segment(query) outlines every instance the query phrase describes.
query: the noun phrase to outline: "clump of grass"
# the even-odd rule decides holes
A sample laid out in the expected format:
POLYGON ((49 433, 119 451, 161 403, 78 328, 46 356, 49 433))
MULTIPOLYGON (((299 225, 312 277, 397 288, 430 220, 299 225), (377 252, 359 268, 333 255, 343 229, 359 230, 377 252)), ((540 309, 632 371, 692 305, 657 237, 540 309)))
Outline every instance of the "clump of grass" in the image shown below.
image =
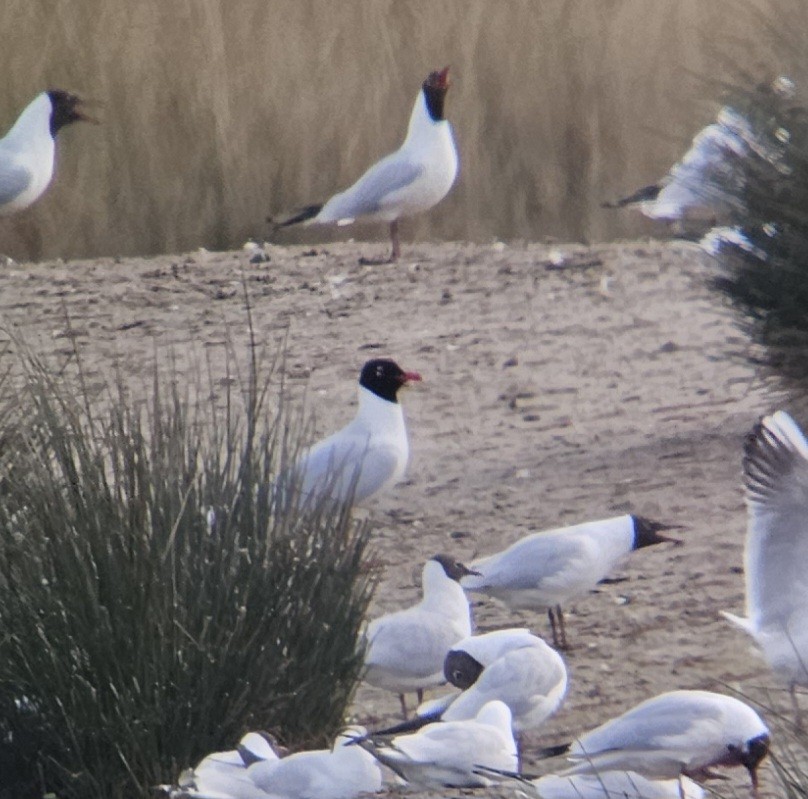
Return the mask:
POLYGON ((250 359, 244 386, 226 376, 224 401, 207 400, 217 375, 188 388, 157 370, 146 401, 139 401, 120 377, 100 396, 92 395, 80 379, 54 378, 48 364, 20 355, 25 374, 4 394, 5 433, 0 457, 0 798, 26 799, 51 792, 63 799, 142 797, 211 750, 229 747, 248 728, 271 729, 291 745, 330 738, 341 724, 363 664, 357 641, 373 585, 363 562, 369 530, 353 521, 349 510, 326 505, 302 510, 294 492, 272 489, 300 443, 303 426, 283 409, 270 414, 264 400, 277 384, 250 359))

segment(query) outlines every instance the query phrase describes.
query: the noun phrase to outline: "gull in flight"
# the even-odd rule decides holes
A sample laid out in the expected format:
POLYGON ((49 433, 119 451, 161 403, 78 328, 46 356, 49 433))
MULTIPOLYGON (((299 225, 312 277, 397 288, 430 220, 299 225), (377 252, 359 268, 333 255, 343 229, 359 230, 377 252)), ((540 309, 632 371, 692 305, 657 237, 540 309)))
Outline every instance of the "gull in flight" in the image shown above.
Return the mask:
POLYGON ((724 611, 723 615, 755 639, 771 669, 789 685, 797 727, 801 726, 801 717, 796 695, 796 685, 808 685, 808 554, 808 441, 793 419, 783 410, 760 420, 749 434, 745 443, 743 464, 747 509, 747 528, 745 549, 746 617, 742 618, 724 611))

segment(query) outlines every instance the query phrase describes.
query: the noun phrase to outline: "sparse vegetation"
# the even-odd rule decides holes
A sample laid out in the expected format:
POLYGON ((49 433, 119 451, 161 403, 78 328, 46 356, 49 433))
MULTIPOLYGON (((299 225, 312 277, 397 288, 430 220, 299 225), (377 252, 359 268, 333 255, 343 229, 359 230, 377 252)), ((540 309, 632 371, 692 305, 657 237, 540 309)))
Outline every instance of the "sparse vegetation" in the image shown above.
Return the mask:
POLYGON ((214 374, 189 387, 157 370, 145 402, 119 377, 100 395, 83 386, 80 371, 54 377, 49 364, 22 354, 23 378, 4 382, 0 495, 0 798, 26 799, 52 792, 62 799, 119 799, 144 796, 210 751, 231 745, 248 728, 271 729, 292 746, 330 738, 341 724, 363 659, 356 642, 373 586, 363 564, 368 529, 353 522, 349 511, 322 507, 300 512, 294 490, 274 491, 272 485, 300 444, 303 427, 292 413, 267 407, 279 370, 263 369, 250 359, 244 381, 214 374), (225 414, 215 412, 211 388, 217 378, 226 377, 225 414))

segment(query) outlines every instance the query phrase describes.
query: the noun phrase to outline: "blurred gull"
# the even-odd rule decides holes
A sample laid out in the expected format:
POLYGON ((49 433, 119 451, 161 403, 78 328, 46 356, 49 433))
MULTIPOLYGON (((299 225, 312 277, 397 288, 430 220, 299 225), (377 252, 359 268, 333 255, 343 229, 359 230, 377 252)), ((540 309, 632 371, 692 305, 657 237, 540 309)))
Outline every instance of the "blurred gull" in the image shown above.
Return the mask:
POLYGON ((85 115, 80 108, 84 102, 77 96, 61 90, 50 90, 40 94, 24 109, 11 129, 0 141, 0 216, 9 215, 26 208, 39 199, 50 183, 53 175, 55 156, 55 136, 63 127, 80 120, 95 122, 92 118, 85 115))
POLYGON ((256 762, 278 760, 277 743, 273 736, 266 733, 250 732, 241 739, 236 750, 218 752, 207 755, 195 768, 187 770, 180 777, 178 786, 159 786, 173 799, 261 799, 265 799, 266 794, 258 789, 248 775, 247 770, 250 765, 256 762))
POLYGON ((423 598, 418 605, 377 618, 369 624, 366 634, 367 645, 364 680, 371 685, 399 694, 403 716, 408 717, 404 693, 416 690, 420 702, 423 698, 423 689, 441 684, 444 680, 443 667, 445 658, 451 647, 471 634, 471 615, 468 601, 458 581, 464 575, 473 573, 461 563, 447 555, 436 555, 424 565, 422 580, 423 598))
POLYGON ((494 782, 490 777, 475 772, 478 767, 514 771, 518 766, 516 747, 512 732, 510 711, 503 702, 493 701, 484 705, 473 719, 429 724, 413 734, 396 736, 391 739, 374 736, 357 739, 356 744, 366 750, 408 783, 423 788, 462 787, 486 787, 494 782))
POLYGON ((721 109, 715 122, 707 126, 698 133, 686 153, 661 180, 613 203, 603 203, 607 208, 637 207, 649 218, 671 222, 689 219, 706 220, 714 224, 719 220, 729 220, 744 210, 740 195, 745 184, 745 179, 741 161, 750 155, 754 147, 754 137, 747 119, 728 105, 721 109))
POLYGON ((759 421, 746 439, 743 464, 748 518, 745 549, 746 619, 722 611, 724 616, 753 637, 773 671, 788 684, 798 727, 801 721, 795 690, 797 685, 808 685, 808 578, 805 573, 808 560, 808 442, 799 427, 787 413, 779 411, 759 421))
POLYGON ((444 101, 449 85, 447 68, 430 73, 416 97, 405 140, 399 149, 373 165, 348 189, 335 195, 324 204, 310 205, 278 226, 287 226, 302 222, 349 224, 360 218, 369 221, 384 221, 389 223, 392 248, 391 260, 396 261, 400 255, 398 224, 399 218, 428 210, 445 197, 454 183, 458 168, 458 160, 450 124, 444 117, 444 101))
POLYGON ((627 771, 607 771, 594 774, 568 776, 548 775, 530 781, 539 799, 703 799, 706 793, 704 789, 691 779, 683 776, 679 779, 663 780, 651 780, 635 772, 627 771))
POLYGON ((247 769, 247 775, 265 795, 285 799, 351 799, 363 793, 378 792, 382 786, 381 772, 374 758, 360 748, 350 745, 357 737, 365 734, 365 728, 351 727, 340 734, 331 750, 316 750, 299 752, 275 761, 267 760, 255 763, 247 769))
POLYGON ((568 648, 561 605, 592 590, 622 560, 633 550, 673 539, 661 535, 660 531, 671 527, 638 516, 624 515, 533 534, 519 540, 503 551, 474 561, 470 567, 479 574, 464 577, 460 584, 468 591, 486 594, 502 601, 514 609, 548 610, 554 645, 558 648, 568 648))
POLYGON ((402 408, 397 397, 399 389, 411 381, 421 381, 420 375, 414 372, 404 372, 394 361, 387 359, 372 359, 364 365, 359 378, 359 407, 353 420, 342 429, 316 444, 302 455, 294 467, 301 479, 300 490, 305 499, 329 498, 341 502, 360 503, 402 479, 409 457, 409 445, 402 408))

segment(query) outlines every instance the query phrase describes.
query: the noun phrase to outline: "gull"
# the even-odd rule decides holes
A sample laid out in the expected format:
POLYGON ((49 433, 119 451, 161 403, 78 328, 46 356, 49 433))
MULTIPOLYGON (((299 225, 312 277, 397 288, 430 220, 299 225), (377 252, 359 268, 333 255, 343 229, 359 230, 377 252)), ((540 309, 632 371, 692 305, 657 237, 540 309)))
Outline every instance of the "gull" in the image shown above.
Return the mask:
POLYGON ((382 786, 381 771, 375 759, 361 748, 351 745, 357 737, 365 735, 366 731, 363 727, 351 727, 340 734, 331 750, 316 750, 299 752, 275 761, 260 761, 248 767, 247 776, 266 797, 288 799, 352 799, 362 793, 378 792, 382 786))
POLYGON ((463 690, 422 704, 418 709, 416 717, 410 721, 375 733, 382 735, 396 734, 440 720, 446 722, 474 718, 482 707, 490 701, 499 700, 507 705, 511 713, 514 734, 537 728, 560 707, 567 689, 567 671, 561 656, 541 639, 522 628, 508 628, 465 638, 451 648, 444 661, 444 675, 449 683, 463 690))
POLYGON ((449 85, 447 68, 429 73, 418 93, 411 115, 405 140, 398 150, 382 159, 365 172, 352 186, 332 197, 326 203, 307 206, 299 213, 280 223, 281 227, 303 222, 349 224, 358 219, 389 222, 392 249, 390 261, 396 261, 400 256, 398 221, 401 217, 423 212, 431 208, 446 196, 454 183, 458 169, 458 159, 450 124, 444 117, 444 101, 449 85))
POLYGON ((629 771, 606 771, 593 774, 568 776, 548 775, 529 781, 535 791, 535 795, 541 799, 703 799, 706 791, 694 781, 684 776, 677 780, 651 780, 638 773, 629 771))
POLYGON ((796 685, 808 685, 808 577, 804 571, 808 558, 808 441, 792 418, 782 410, 759 421, 746 439, 743 464, 747 509, 747 529, 745 549, 746 619, 722 611, 725 617, 755 639, 771 669, 788 684, 798 727, 802 725, 796 694, 796 685))
POLYGON ((391 359, 374 359, 365 363, 359 377, 359 407, 353 420, 342 429, 316 444, 301 455, 293 469, 298 478, 301 495, 305 501, 325 498, 342 503, 360 503, 399 481, 403 477, 409 458, 409 443, 402 409, 397 397, 399 389, 410 381, 421 381, 421 376, 415 372, 405 372, 391 359))
POLYGON ((694 138, 689 149, 662 180, 613 203, 604 203, 604 207, 613 208, 636 206, 649 218, 671 222, 677 222, 687 219, 706 219, 715 224, 718 219, 733 219, 745 210, 740 198, 745 184, 743 162, 757 147, 749 122, 745 117, 728 105, 721 109, 715 122, 702 129, 694 138))
POLYGON ((40 93, 22 112, 10 130, 0 141, 0 216, 6 216, 25 209, 41 197, 50 183, 53 175, 55 156, 55 137, 62 128, 76 121, 97 122, 79 109, 85 101, 77 96, 62 90, 51 90, 40 93))
POLYGON ((672 527, 634 515, 624 515, 528 535, 501 552, 474 561, 470 567, 479 574, 462 578, 461 584, 465 590, 488 595, 504 602, 511 608, 541 610, 547 608, 555 648, 568 648, 561 605, 592 590, 626 556, 633 550, 666 541, 679 542, 661 535, 659 531, 672 527))
POLYGON ((484 705, 473 719, 429 724, 413 734, 396 736, 391 739, 374 736, 357 739, 356 744, 367 751, 408 783, 425 788, 456 787, 485 787, 495 782, 489 776, 476 773, 479 767, 514 771, 518 766, 516 746, 511 727, 511 716, 507 705, 499 701, 493 701, 484 705))
POLYGON ((180 777, 177 786, 162 785, 157 787, 173 799, 266 799, 266 794, 258 789, 247 773, 248 766, 256 762, 278 760, 277 743, 273 736, 262 732, 249 732, 241 739, 236 749, 209 754, 195 767, 184 772, 180 777))
POLYGON ((699 781, 714 776, 709 769, 719 766, 743 766, 749 772, 755 794, 758 786, 757 769, 769 750, 770 734, 764 722, 752 708, 735 698, 707 691, 691 690, 676 690, 648 699, 622 715, 580 736, 575 742, 544 750, 540 755, 549 756, 566 753, 573 764, 559 775, 564 777, 581 774, 598 774, 613 770, 635 771, 652 780, 678 779, 683 775, 699 781))
POLYGON ((453 645, 471 634, 471 615, 468 601, 458 581, 464 575, 474 573, 449 555, 439 554, 427 561, 423 568, 422 579, 423 598, 417 605, 379 617, 371 622, 367 627, 364 680, 370 685, 398 693, 404 718, 408 717, 404 693, 415 690, 421 703, 424 689, 444 682, 443 665, 447 653, 453 645))

